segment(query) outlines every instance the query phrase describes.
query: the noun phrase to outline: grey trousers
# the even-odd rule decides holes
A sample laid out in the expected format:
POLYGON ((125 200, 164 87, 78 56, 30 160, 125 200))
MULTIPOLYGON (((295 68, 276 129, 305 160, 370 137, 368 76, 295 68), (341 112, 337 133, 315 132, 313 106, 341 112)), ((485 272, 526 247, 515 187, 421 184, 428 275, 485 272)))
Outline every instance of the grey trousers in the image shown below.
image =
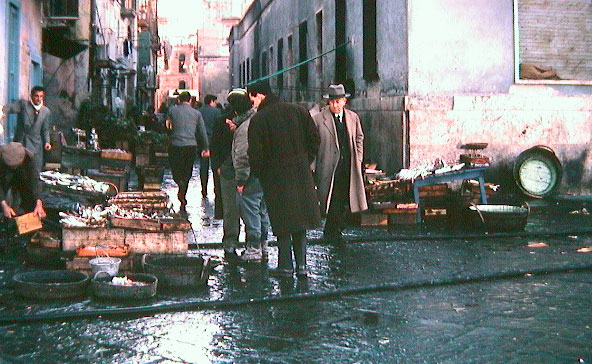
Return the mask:
POLYGON ((220 175, 220 188, 222 196, 223 212, 223 238, 222 240, 225 251, 236 248, 238 244, 238 238, 240 231, 240 218, 236 195, 237 195, 236 184, 234 178, 230 178, 220 175))
POLYGON ((253 248, 260 248, 263 241, 267 241, 268 235, 270 228, 270 221, 259 180, 256 178, 250 178, 247 183, 243 194, 237 194, 237 199, 241 217, 245 225, 247 246, 253 248))

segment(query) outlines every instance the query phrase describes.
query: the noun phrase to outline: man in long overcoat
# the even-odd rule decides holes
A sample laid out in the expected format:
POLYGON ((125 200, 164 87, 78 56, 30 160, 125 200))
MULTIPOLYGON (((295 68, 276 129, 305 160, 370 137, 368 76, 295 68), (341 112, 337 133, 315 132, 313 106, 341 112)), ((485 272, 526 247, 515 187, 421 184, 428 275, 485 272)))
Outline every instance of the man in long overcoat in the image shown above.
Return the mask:
POLYGON ((251 120, 248 132, 248 154, 252 174, 258 177, 262 186, 269 213, 273 232, 278 237, 278 268, 271 273, 290 277, 294 270, 292 258, 292 248, 296 262, 296 272, 298 276, 306 276, 306 230, 320 226, 320 213, 310 165, 317 154, 319 146, 319 136, 318 131, 308 111, 301 106, 284 102, 271 93, 268 81, 261 81, 247 87, 251 99, 258 110, 251 120))
POLYGON ((41 172, 44 162, 44 150, 51 150, 50 137, 50 109, 44 106, 45 90, 42 86, 36 86, 31 89, 29 100, 18 100, 11 104, 6 105, 3 109, 3 114, 17 113, 18 115, 14 141, 23 144, 26 149, 33 152, 35 165, 38 172, 41 172))
POLYGON ((328 106, 313 117, 320 133, 320 147, 314 165, 315 172, 314 177, 322 213, 328 215, 324 230, 325 239, 338 243, 343 243, 342 230, 344 216, 346 211, 354 213, 368 209, 362 174, 363 148, 364 136, 360 120, 356 113, 345 108, 348 96, 343 85, 330 85, 328 93, 323 97, 328 100, 328 106))

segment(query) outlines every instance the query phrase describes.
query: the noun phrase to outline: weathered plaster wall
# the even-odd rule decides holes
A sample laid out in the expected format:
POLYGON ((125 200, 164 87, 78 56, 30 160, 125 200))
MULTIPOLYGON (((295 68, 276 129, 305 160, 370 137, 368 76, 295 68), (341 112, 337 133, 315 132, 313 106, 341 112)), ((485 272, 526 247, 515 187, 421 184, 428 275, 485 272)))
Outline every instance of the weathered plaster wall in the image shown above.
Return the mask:
POLYGON ((421 0, 408 2, 409 14, 409 95, 419 95, 466 93, 485 93, 506 92, 514 79, 513 0, 485 1, 463 0, 421 0))
POLYGON ((564 177, 561 187, 561 192, 580 193, 589 193, 592 186, 592 158, 589 147, 592 134, 592 98, 585 96, 562 96, 552 89, 547 87, 513 86, 508 94, 500 94, 484 96, 418 97, 406 97, 406 107, 409 111, 410 123, 410 150, 412 167, 441 157, 448 161, 455 161, 463 151, 457 147, 462 144, 472 142, 486 142, 490 144, 483 153, 491 157, 495 173, 489 177, 494 181, 511 184, 511 170, 516 157, 523 151, 535 145, 547 145, 555 151, 564 168, 564 177))

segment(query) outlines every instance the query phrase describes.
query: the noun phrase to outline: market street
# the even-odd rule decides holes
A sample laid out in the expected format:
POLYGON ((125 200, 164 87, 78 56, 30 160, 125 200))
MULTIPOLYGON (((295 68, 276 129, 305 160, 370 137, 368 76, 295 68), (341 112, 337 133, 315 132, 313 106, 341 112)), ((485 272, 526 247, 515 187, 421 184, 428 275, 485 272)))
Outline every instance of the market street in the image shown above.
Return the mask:
MULTIPOLYGON (((534 201, 526 232, 508 235, 462 238, 462 232, 450 231, 442 226, 404 227, 388 230, 380 228, 353 228, 347 230, 348 245, 344 247, 327 245, 318 239, 319 231, 312 232, 309 253, 312 271, 307 280, 271 278, 264 265, 254 264, 238 267, 221 264, 213 271, 207 289, 191 292, 159 292, 155 299, 139 302, 139 307, 218 301, 228 304, 221 307, 208 306, 186 311, 181 308, 155 314, 60 320, 51 320, 53 314, 136 306, 130 302, 118 304, 86 297, 82 301, 41 303, 15 297, 7 281, 17 267, 4 259, 0 275, 3 285, 0 296, 0 362, 15 363, 377 363, 391 362, 412 363, 577 363, 592 361, 592 317, 588 303, 592 288, 591 254, 584 248, 592 246, 592 236, 572 232, 584 232, 591 225, 585 202, 563 200, 559 203, 534 201), (46 322, 10 323, 11 319, 32 314, 45 317, 46 322), (556 270, 553 274, 522 274, 529 271, 556 270), (568 271, 565 267, 583 267, 582 271, 568 271)), ((213 194, 204 203, 200 199, 198 179, 194 177, 190 186, 188 209, 198 243, 214 243, 221 241, 221 223, 211 219, 213 194)), ((200 251, 219 257, 222 253, 215 243, 200 251)), ((176 192, 167 172, 163 189, 172 194, 176 192)), ((274 246, 268 265, 275 266, 276 251, 274 246)))

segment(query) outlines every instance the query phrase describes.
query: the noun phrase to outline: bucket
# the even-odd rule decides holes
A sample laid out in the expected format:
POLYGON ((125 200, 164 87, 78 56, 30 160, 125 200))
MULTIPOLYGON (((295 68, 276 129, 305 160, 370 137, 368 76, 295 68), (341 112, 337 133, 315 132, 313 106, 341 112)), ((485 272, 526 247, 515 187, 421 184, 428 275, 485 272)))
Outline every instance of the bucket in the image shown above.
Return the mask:
POLYGON ((121 262, 121 258, 103 257, 99 257, 92 259, 88 262, 91 266, 93 277, 97 272, 102 271, 106 272, 112 277, 118 275, 119 266, 121 262))

